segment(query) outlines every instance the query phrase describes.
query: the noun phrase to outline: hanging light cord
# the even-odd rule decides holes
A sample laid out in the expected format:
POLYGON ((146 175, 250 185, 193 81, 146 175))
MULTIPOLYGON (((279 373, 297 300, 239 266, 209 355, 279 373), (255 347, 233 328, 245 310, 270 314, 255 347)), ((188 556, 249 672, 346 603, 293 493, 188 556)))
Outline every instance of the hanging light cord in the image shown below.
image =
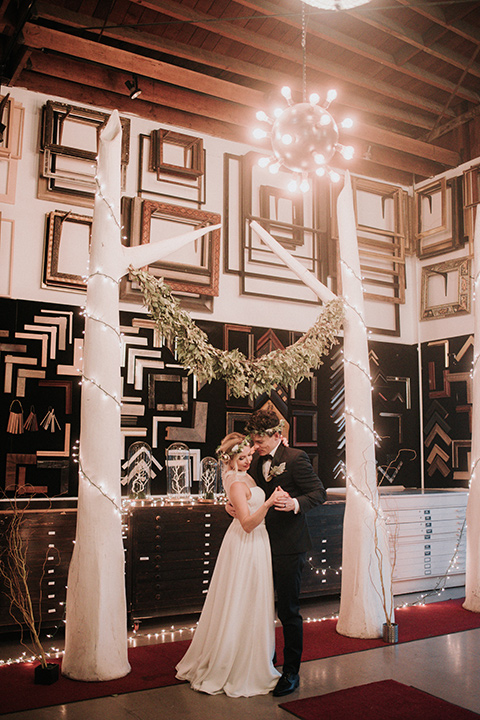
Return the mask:
POLYGON ((302 74, 303 88, 303 102, 306 102, 306 39, 306 17, 305 4, 306 3, 302 2, 302 40, 301 42, 303 54, 302 74))

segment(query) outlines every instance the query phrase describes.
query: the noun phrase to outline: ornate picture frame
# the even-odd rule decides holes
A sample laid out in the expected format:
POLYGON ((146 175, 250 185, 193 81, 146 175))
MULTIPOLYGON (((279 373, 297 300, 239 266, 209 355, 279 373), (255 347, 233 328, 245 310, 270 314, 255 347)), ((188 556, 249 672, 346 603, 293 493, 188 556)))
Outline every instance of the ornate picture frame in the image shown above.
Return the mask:
POLYGON ((468 314, 471 309, 471 260, 467 258, 460 258, 422 267, 421 290, 421 307, 420 320, 437 319, 462 314, 468 314))

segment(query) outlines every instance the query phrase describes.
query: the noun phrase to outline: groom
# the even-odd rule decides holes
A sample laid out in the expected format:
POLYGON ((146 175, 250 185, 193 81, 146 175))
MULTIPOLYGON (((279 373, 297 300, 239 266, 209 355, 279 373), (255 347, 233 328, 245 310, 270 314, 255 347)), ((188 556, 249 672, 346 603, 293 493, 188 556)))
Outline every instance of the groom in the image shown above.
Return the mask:
POLYGON ((305 516, 309 510, 325 501, 326 493, 322 483, 314 471, 308 456, 304 451, 287 447, 282 442, 282 422, 274 411, 260 410, 253 414, 246 429, 254 445, 255 452, 249 472, 268 497, 278 485, 284 490, 282 498, 268 511, 265 521, 271 544, 274 584, 277 597, 277 614, 283 626, 284 642, 284 656, 283 673, 273 691, 273 696, 284 696, 294 691, 299 686, 299 670, 303 645, 303 623, 299 608, 299 597, 302 572, 306 559, 306 552, 312 547, 305 516))

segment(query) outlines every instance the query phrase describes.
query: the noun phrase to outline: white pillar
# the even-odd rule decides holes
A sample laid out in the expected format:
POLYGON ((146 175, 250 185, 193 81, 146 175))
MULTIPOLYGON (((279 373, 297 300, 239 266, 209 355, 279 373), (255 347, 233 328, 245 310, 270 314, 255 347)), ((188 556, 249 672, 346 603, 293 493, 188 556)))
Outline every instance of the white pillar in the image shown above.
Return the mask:
POLYGON ((474 240, 474 331, 475 345, 473 368, 472 372, 473 380, 472 433, 471 464, 471 475, 466 517, 467 523, 467 548, 465 597, 464 608, 476 612, 480 612, 480 468, 480 370, 479 366, 480 346, 480 212, 477 207, 474 240))
POLYGON ((344 334, 345 414, 346 450, 346 506, 344 519, 341 598, 337 632, 352 637, 377 637, 381 635, 383 622, 393 619, 393 601, 391 585, 391 567, 386 529, 380 510, 376 478, 375 443, 367 332, 364 317, 363 291, 350 176, 347 171, 344 187, 339 196, 337 205, 342 285, 342 292, 345 303, 344 334))

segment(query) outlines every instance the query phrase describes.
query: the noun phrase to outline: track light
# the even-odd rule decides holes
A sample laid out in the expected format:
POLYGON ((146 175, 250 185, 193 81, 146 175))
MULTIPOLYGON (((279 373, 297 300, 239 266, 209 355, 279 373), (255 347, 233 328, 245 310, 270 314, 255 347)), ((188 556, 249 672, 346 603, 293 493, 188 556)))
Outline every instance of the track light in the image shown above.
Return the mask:
POLYGON ((132 101, 139 97, 142 91, 138 85, 138 79, 136 75, 132 75, 132 80, 128 80, 124 83, 129 91, 129 96, 132 101))

